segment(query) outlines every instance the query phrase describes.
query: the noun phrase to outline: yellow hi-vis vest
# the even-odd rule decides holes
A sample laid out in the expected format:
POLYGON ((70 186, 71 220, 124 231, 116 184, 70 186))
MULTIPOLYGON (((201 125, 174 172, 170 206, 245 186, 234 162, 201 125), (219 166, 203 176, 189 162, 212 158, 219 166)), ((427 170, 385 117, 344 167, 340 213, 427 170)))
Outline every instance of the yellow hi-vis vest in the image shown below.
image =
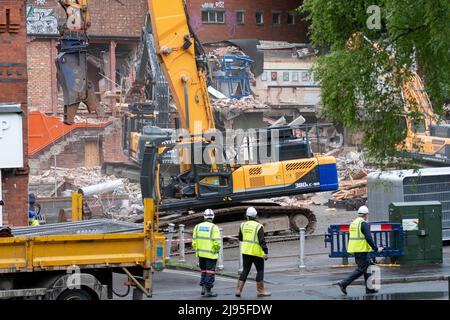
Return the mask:
POLYGON ((36 219, 29 219, 29 226, 38 226, 40 225, 38 220, 36 219))
POLYGON ((196 252, 196 256, 205 258, 214 259, 218 259, 218 255, 221 245, 219 228, 215 224, 206 221, 196 225, 194 229, 193 236, 193 240, 192 245, 196 252))
POLYGON ((361 230, 362 223, 366 220, 358 216, 351 224, 349 228, 349 240, 347 252, 352 254, 353 253, 358 253, 371 252, 372 249, 366 240, 364 235, 361 230))
POLYGON ((240 227, 242 235, 242 242, 241 253, 243 254, 260 257, 263 257, 265 254, 262 248, 259 243, 258 235, 258 231, 263 227, 263 225, 253 220, 249 220, 242 223, 240 227))

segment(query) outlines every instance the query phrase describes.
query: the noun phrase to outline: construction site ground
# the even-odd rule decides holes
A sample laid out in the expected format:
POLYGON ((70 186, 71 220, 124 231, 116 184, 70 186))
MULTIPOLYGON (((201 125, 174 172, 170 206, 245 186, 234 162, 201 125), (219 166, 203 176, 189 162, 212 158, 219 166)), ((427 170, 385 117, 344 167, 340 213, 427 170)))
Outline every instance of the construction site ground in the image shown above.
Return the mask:
MULTIPOLYGON (((347 299, 401 300, 408 299, 448 299, 450 268, 450 247, 447 243, 443 248, 443 264, 416 266, 384 266, 378 257, 377 261, 381 269, 381 288, 378 294, 372 295, 365 294, 362 278, 358 280, 348 288, 348 296, 343 296, 335 282, 344 278, 355 268, 353 258, 349 258, 349 266, 342 266, 342 259, 329 257, 330 247, 325 247, 324 234, 330 224, 348 223, 355 217, 355 212, 338 209, 331 210, 326 206, 310 205, 317 217, 318 223, 315 233, 306 237, 305 246, 305 268, 299 269, 299 239, 268 243, 269 257, 265 265, 265 279, 267 288, 272 292, 272 296, 264 299, 296 300, 347 299)), ((185 257, 186 262, 179 262, 179 255, 172 256, 164 272, 154 274, 154 295, 152 299, 202 299, 198 283, 200 274, 195 254, 188 250, 185 257)), ((239 247, 224 248, 224 266, 223 270, 218 271, 215 288, 219 295, 216 299, 235 299, 234 290, 238 276, 239 260, 239 247)), ((241 299, 256 299, 255 280, 256 271, 253 267, 241 299)), ((124 287, 119 285, 126 279, 121 275, 116 275, 117 291, 123 291, 124 287)), ((127 297, 114 299, 132 299, 131 292, 127 297)))
MULTIPOLYGON (((405 266, 395 267, 381 266, 381 287, 378 294, 370 295, 365 294, 362 278, 356 281, 348 289, 348 296, 343 295, 335 283, 347 276, 355 268, 352 257, 347 268, 341 265, 342 260, 329 258, 327 249, 323 244, 323 236, 316 235, 307 237, 306 244, 305 269, 299 269, 298 247, 298 241, 292 241, 269 244, 270 256, 266 263, 265 270, 265 280, 267 289, 272 292, 272 296, 264 299, 289 300, 328 300, 332 299, 391 300, 420 299, 431 299, 444 300, 448 299, 450 268, 450 246, 444 246, 444 260, 442 264, 419 266, 405 266)), ((201 299, 199 283, 200 272, 197 266, 197 260, 193 254, 187 254, 185 263, 180 263, 175 256, 165 271, 154 274, 154 294, 152 299, 171 299, 180 300, 201 299)), ((226 249, 225 256, 229 258, 224 261, 224 269, 217 274, 215 288, 219 295, 216 299, 235 299, 234 291, 238 275, 238 249, 226 249)), ((253 268, 243 292, 242 299, 256 299, 255 284, 255 269, 253 268)), ((115 291, 119 293, 125 289, 121 284, 126 278, 121 275, 116 275, 115 281, 116 285, 115 291)), ((131 293, 123 298, 113 298, 128 300, 132 298, 131 293)))

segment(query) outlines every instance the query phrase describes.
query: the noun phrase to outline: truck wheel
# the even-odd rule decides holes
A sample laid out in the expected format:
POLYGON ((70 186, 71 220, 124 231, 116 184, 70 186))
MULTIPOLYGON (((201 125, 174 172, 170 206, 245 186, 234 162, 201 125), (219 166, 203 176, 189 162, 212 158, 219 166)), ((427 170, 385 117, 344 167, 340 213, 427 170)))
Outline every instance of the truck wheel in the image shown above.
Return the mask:
POLYGON ((80 289, 74 289, 70 290, 70 289, 65 291, 59 295, 57 300, 92 300, 92 298, 90 294, 84 290, 80 289))

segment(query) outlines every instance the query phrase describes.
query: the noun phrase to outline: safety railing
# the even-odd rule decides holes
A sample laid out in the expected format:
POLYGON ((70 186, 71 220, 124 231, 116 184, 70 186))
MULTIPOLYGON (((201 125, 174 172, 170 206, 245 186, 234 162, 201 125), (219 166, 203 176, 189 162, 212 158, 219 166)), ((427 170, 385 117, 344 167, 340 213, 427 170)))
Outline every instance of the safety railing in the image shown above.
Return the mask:
MULTIPOLYGON (((401 224, 397 223, 392 223, 381 221, 383 222, 368 222, 373 240, 378 247, 382 247, 385 249, 381 252, 370 252, 369 257, 399 257, 403 255, 404 232, 401 224)), ((328 227, 328 232, 325 236, 325 247, 330 246, 330 251, 329 258, 347 258, 354 255, 347 253, 347 249, 349 238, 349 224, 335 224, 328 227)))
MULTIPOLYGON (((187 263, 186 256, 194 253, 196 251, 191 248, 187 251, 185 244, 190 244, 192 241, 192 234, 187 235, 184 224, 178 225, 178 231, 174 224, 169 224, 168 228, 165 230, 166 238, 166 258, 165 256, 166 261, 173 261, 173 257, 178 257, 177 261, 183 263, 187 263), (177 235, 176 239, 173 237, 177 235)), ((236 257, 236 253, 233 254, 234 257, 226 256, 224 255, 225 249, 231 249, 236 248, 235 245, 224 249, 224 238, 235 243, 238 242, 237 266, 237 273, 240 274, 243 269, 243 263, 241 243, 237 237, 230 235, 224 235, 223 228, 219 228, 221 245, 217 265, 217 270, 224 270, 224 263, 232 260, 235 261, 236 257)), ((298 243, 298 247, 292 256, 297 258, 297 265, 299 269, 306 269, 305 256, 305 250, 306 232, 305 228, 301 228, 297 236, 299 237, 292 239, 298 243)), ((278 256, 278 258, 282 258, 291 257, 292 252, 287 256, 278 256)))

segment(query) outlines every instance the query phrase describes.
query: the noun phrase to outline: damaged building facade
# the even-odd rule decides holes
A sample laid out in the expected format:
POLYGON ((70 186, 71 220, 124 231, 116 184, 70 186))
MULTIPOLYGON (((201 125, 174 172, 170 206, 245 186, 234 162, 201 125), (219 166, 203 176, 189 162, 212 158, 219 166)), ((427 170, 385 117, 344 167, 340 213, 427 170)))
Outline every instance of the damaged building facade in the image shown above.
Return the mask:
MULTIPOLYGON (((147 10, 147 1, 143 0, 136 1, 92 0, 90 4, 91 15, 95 17, 88 32, 90 44, 88 54, 88 78, 94 83, 96 94, 101 103, 100 117, 88 115, 87 110, 80 108, 78 112, 85 118, 95 117, 97 122, 105 123, 113 118, 112 123, 104 130, 95 130, 85 129, 74 137, 72 132, 63 137, 65 148, 60 148, 57 156, 48 158, 48 149, 31 155, 31 168, 38 171, 47 169, 51 166, 98 166, 104 161, 120 162, 127 160, 117 142, 121 140, 121 123, 119 118, 123 101, 122 93, 133 79, 133 69, 130 63, 140 41, 141 32, 147 10), (71 144, 66 140, 72 140, 71 144)), ((27 19, 28 70, 29 74, 28 90, 30 110, 37 111, 47 115, 61 115, 63 111, 63 99, 62 92, 57 83, 55 63, 59 33, 58 28, 65 20, 65 14, 56 0, 28 0, 26 9, 27 19)), ((55 144, 61 142, 53 139, 55 144)), ((40 137, 29 137, 36 140, 40 137)), ((47 128, 46 132, 53 131, 47 128)))
MULTIPOLYGON (((277 116, 281 114, 285 115, 293 119, 301 115, 311 121, 315 120, 316 114, 316 109, 320 103, 320 84, 314 79, 314 75, 310 71, 318 52, 303 45, 284 42, 267 42, 262 41, 259 48, 264 54, 264 71, 256 78, 253 90, 258 99, 267 104, 274 110, 272 115, 277 116)), ((266 116, 271 116, 270 111, 266 116)))
MULTIPOLYGON (((84 129, 82 134, 71 131, 59 141, 52 139, 53 143, 64 143, 65 148, 53 148, 59 152, 49 157, 50 148, 31 154, 31 169, 36 173, 54 166, 96 166, 108 162, 120 163, 129 161, 123 150, 127 149, 123 142, 121 117, 128 104, 136 100, 134 95, 143 89, 133 85, 140 74, 135 74, 136 59, 147 10, 147 0, 126 1, 108 0, 90 0, 90 14, 95 17, 88 31, 90 44, 88 52, 88 79, 94 83, 96 93, 101 102, 100 116, 90 115, 83 106, 77 111, 85 119, 95 118, 95 121, 105 123, 112 120, 111 124, 103 130, 84 129)), ((249 38, 274 41, 287 40, 298 43, 307 43, 306 25, 293 10, 300 5, 302 1, 259 1, 256 7, 254 1, 236 1, 226 0, 212 3, 193 0, 187 2, 191 25, 203 43, 233 38, 249 38)), ((49 116, 61 116, 63 109, 63 101, 62 92, 57 83, 55 63, 59 33, 58 27, 65 21, 64 13, 56 0, 27 0, 27 20, 29 79, 28 89, 30 110, 38 111, 49 116)), ((282 82, 275 85, 273 81, 265 81, 266 75, 270 77, 279 66, 268 65, 280 61, 289 63, 292 58, 289 51, 287 59, 278 56, 272 63, 270 55, 264 53, 266 60, 263 73, 258 75, 252 91, 258 99, 274 109, 283 106, 281 110, 275 111, 274 118, 286 111, 292 117, 298 114, 298 108, 292 111, 292 102, 301 100, 311 104, 312 94, 305 92, 312 88, 279 88, 287 84, 282 82)), ((271 122, 258 120, 261 126, 271 122)), ((299 70, 299 80, 305 76, 299 70)), ((306 69, 308 63, 303 63, 302 70, 306 69)), ((40 137, 29 137, 36 140, 40 137)), ((299 86, 304 84, 301 80, 299 86)), ((284 76, 281 72, 280 79, 284 76)))

